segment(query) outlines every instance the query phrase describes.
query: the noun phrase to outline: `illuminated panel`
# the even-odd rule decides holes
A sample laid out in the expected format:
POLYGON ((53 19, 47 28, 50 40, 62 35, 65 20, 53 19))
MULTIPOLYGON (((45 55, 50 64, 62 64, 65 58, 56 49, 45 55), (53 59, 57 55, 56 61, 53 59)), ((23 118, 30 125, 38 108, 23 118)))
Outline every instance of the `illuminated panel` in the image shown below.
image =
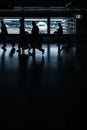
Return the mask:
POLYGON ((26 32, 30 34, 31 34, 32 26, 32 21, 35 21, 36 24, 39 28, 39 33, 42 34, 47 34, 47 25, 48 27, 47 23, 47 19, 45 18, 27 18, 24 20, 25 30, 26 32))
MULTIPOLYGON (((5 24, 7 28, 8 34, 19 34, 19 25, 20 27, 19 19, 21 18, 3 18, 5 24)), ((1 33, 1 28, 0 31, 1 33)), ((2 18, 1 17, 1 19, 2 19, 2 18)), ((1 25, 0 24, 0 26, 1 26, 1 25)))
POLYGON ((50 34, 55 34, 55 32, 58 28, 58 23, 62 23, 61 24, 63 28, 63 34, 75 34, 76 32, 76 22, 74 18, 63 18, 55 17, 51 17, 50 22, 50 34))

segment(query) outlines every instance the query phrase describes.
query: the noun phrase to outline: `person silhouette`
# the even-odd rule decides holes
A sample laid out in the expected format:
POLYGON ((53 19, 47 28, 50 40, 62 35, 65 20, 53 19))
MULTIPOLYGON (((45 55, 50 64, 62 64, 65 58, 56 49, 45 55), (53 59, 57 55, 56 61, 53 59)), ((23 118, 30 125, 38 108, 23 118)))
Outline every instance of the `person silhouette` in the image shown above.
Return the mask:
POLYGON ((42 52, 43 55, 44 53, 44 49, 42 47, 42 37, 39 33, 39 29, 35 22, 36 21, 32 21, 32 25, 33 27, 31 33, 31 47, 33 48, 33 52, 35 56, 35 48, 36 48, 42 52))
POLYGON ((17 52, 21 53, 19 52, 22 50, 20 50, 22 46, 23 42, 24 32, 25 34, 24 27, 24 18, 22 18, 18 21, 20 22, 19 35, 18 44, 18 48, 17 52))
POLYGON ((62 41, 63 32, 63 28, 61 24, 62 23, 58 23, 59 28, 57 30, 58 44, 57 43, 58 47, 59 51, 60 49, 60 45, 62 41))
POLYGON ((24 25, 24 18, 23 16, 20 20, 20 26, 19 31, 20 29, 19 35, 18 44, 18 48, 17 52, 21 53, 20 52, 22 47, 22 49, 24 53, 24 49, 29 49, 28 52, 30 49, 30 47, 28 43, 28 39, 27 39, 25 30, 24 25))
POLYGON ((7 28, 3 20, 1 20, 1 38, 3 45, 1 48, 2 49, 5 51, 6 51, 6 45, 7 37, 8 33, 7 28))

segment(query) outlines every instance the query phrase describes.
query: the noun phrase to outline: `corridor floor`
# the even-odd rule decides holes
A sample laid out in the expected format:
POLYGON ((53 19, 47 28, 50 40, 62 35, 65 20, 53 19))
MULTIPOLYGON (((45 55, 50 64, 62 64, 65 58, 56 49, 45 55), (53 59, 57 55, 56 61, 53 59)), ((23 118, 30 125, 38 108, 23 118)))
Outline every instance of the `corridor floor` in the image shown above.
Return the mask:
MULTIPOLYGON (((76 45, 74 45, 68 50, 65 49, 60 52, 58 52, 58 47, 54 44, 44 44, 43 47, 45 50, 44 56, 39 50, 36 50, 36 55, 34 59, 31 55, 28 55, 28 51, 27 50, 22 54, 19 55, 16 51, 12 51, 12 47, 8 43, 6 52, 3 52, 3 51, 0 44, 0 118, 2 126, 6 128, 7 129, 15 130, 21 128, 25 130, 26 128, 35 129, 45 129, 43 130, 54 129, 52 130, 58 129, 60 130, 61 128, 70 130, 76 128, 81 125, 80 124, 80 70, 80 65, 77 59, 76 54, 76 45)), ((16 44, 15 49, 17 49, 17 45, 16 44)))

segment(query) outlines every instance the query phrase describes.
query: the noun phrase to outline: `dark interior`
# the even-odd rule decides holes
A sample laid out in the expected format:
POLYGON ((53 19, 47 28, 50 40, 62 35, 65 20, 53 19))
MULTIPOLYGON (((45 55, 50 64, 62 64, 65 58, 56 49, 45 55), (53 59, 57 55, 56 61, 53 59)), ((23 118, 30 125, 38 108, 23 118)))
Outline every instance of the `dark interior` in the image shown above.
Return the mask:
MULTIPOLYGON (((1 126, 0 124, 0 129, 16 130, 21 128, 25 130, 26 129, 55 130, 73 130, 86 129, 87 125, 86 120, 87 104, 86 106, 87 96, 86 90, 87 86, 87 4, 86 0, 30 0, 0 0, 0 23, 2 19, 6 20, 13 19, 19 19, 22 17, 29 20, 34 19, 37 23, 37 19, 46 19, 47 27, 46 33, 41 34, 43 38, 42 44, 42 48, 45 50, 44 54, 36 48, 35 51, 35 56, 31 55, 33 50, 28 54, 28 50, 25 50, 20 53, 17 53, 18 45, 19 32, 13 33, 16 29, 10 28, 7 30, 14 29, 8 35, 8 39, 6 45, 6 51, 2 50, 1 31, 0 34, 0 120, 1 126), (72 25, 72 18, 75 21, 73 26, 74 30, 73 33, 65 29, 66 33, 63 34, 62 41, 60 45, 61 51, 59 51, 58 46, 58 36, 51 32, 51 22, 55 23, 55 19, 63 19, 62 23, 68 19, 70 24, 66 25, 72 25), (14 42, 14 49, 12 48, 14 42)), ((25 35, 29 40, 31 33, 25 35)))

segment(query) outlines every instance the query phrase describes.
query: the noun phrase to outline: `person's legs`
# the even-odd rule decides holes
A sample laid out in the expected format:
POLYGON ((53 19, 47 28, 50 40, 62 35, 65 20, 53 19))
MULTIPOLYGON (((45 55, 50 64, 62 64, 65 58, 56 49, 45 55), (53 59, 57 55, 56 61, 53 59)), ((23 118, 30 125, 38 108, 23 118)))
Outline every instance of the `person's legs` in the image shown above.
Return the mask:
POLYGON ((60 37, 58 40, 58 49, 60 52, 60 37))
POLYGON ((37 49, 41 51, 42 53, 43 55, 45 50, 42 48, 42 39, 38 39, 37 44, 37 49))
POLYGON ((62 37, 60 35, 58 38, 58 49, 60 52, 60 49, 61 51, 60 46, 62 42, 62 37))
POLYGON ((17 52, 19 52, 20 54, 21 48, 20 50, 20 46, 18 42, 18 47, 17 52))
POLYGON ((3 35, 2 40, 3 46, 0 48, 3 49, 5 52, 6 48, 6 39, 3 35))
POLYGON ((6 43, 3 43, 3 46, 1 47, 2 49, 6 48, 6 43))
POLYGON ((18 42, 18 47, 17 52, 19 52, 20 54, 21 50, 21 42, 18 42))
POLYGON ((41 51, 42 53, 43 55, 45 50, 42 48, 37 46, 37 49, 41 51))

